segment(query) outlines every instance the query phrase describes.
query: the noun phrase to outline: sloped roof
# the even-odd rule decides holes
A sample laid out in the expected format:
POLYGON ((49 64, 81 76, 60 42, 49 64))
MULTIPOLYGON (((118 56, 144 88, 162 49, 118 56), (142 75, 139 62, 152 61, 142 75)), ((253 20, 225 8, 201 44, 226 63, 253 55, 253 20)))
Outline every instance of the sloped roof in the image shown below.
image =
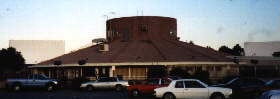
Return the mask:
POLYGON ((210 48, 207 48, 196 45, 191 44, 175 40, 136 40, 128 42, 123 42, 120 40, 109 43, 109 52, 102 52, 98 51, 98 47, 99 46, 95 45, 73 52, 39 63, 39 65, 44 65, 53 64, 57 60, 62 61, 62 64, 77 64, 79 60, 87 60, 87 63, 105 63, 128 62, 194 62, 198 61, 213 62, 228 62, 232 60, 228 58, 227 59, 224 53, 218 52, 210 48))
POLYGON ((136 16, 134 17, 128 17, 118 18, 112 19, 107 21, 107 30, 106 34, 109 46, 109 51, 103 52, 98 51, 98 47, 99 46, 95 45, 67 54, 39 63, 39 65, 49 65, 54 63, 54 61, 60 60, 64 64, 77 64, 79 60, 85 60, 89 63, 110 63, 133 62, 230 62, 232 59, 227 58, 225 54, 216 51, 210 48, 207 48, 183 42, 178 40, 177 33, 177 23, 175 18, 164 17, 154 16, 136 16))

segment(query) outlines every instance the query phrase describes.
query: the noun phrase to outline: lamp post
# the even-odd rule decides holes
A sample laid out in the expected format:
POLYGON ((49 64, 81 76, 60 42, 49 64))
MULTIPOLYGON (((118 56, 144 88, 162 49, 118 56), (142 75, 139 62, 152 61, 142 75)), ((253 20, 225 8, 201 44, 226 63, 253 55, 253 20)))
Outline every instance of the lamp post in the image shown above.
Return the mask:
MULTIPOLYGON (((109 20, 110 16, 116 15, 115 14, 115 12, 110 12, 107 14, 105 14, 102 16, 106 18, 106 22, 105 23, 109 20)), ((109 24, 108 28, 108 32, 107 29, 107 25, 105 30, 106 32, 106 36, 108 37, 108 35, 109 37, 112 32, 111 26, 109 22, 108 26, 109 24)), ((108 39, 108 38, 107 38, 107 39, 108 39)))
POLYGON ((54 65, 56 65, 56 79, 60 78, 58 76, 58 68, 60 64, 61 66, 62 62, 63 61, 57 60, 55 62, 54 60, 54 65))
POLYGON ((257 67, 256 67, 258 63, 258 60, 253 60, 255 59, 249 61, 253 64, 254 64, 254 76, 257 77, 257 67))

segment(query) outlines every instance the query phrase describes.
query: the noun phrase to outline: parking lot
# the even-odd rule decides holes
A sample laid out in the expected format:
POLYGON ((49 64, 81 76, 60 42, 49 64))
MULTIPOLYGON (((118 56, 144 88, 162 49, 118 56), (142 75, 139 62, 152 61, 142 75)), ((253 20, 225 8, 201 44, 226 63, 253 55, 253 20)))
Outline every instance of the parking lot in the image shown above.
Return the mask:
POLYGON ((0 93, 0 99, 155 99, 150 95, 148 95, 136 97, 131 97, 125 92, 119 92, 107 90, 102 90, 90 92, 84 91, 74 90, 68 89, 64 89, 66 90, 59 90, 51 92, 47 92, 43 90, 24 90, 17 92, 13 92, 5 90, 1 90, 0 93))

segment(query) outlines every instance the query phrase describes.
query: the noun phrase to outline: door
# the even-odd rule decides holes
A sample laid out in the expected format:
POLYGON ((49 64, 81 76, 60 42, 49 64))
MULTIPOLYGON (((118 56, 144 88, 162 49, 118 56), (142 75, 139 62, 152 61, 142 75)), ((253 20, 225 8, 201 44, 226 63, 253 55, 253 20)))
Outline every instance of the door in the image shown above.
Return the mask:
POLYGON ((175 95, 177 99, 181 99, 185 98, 184 93, 185 88, 184 87, 184 82, 182 81, 177 81, 175 84, 174 88, 171 89, 171 92, 175 95))
POLYGON ((32 85, 35 86, 44 86, 44 77, 43 77, 40 75, 35 75, 33 76, 32 85))
POLYGON ((109 77, 101 77, 99 80, 94 83, 94 87, 98 89, 107 89, 111 87, 112 83, 109 77))
POLYGON ((184 81, 184 86, 185 86, 184 90, 184 94, 186 99, 208 99, 209 95, 208 92, 208 88, 205 87, 207 86, 202 85, 200 82, 196 81, 184 81))
POLYGON ((27 79, 24 81, 24 85, 28 86, 26 87, 32 86, 34 82, 33 83, 34 77, 34 75, 29 75, 27 79))

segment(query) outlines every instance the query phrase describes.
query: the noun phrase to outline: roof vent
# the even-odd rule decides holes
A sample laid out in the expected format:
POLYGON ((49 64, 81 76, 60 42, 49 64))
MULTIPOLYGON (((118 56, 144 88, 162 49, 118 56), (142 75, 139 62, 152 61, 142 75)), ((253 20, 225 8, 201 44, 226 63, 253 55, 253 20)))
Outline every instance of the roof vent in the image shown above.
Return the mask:
POLYGON ((104 52, 109 51, 109 45, 106 43, 101 43, 99 44, 98 45, 99 51, 104 52))

